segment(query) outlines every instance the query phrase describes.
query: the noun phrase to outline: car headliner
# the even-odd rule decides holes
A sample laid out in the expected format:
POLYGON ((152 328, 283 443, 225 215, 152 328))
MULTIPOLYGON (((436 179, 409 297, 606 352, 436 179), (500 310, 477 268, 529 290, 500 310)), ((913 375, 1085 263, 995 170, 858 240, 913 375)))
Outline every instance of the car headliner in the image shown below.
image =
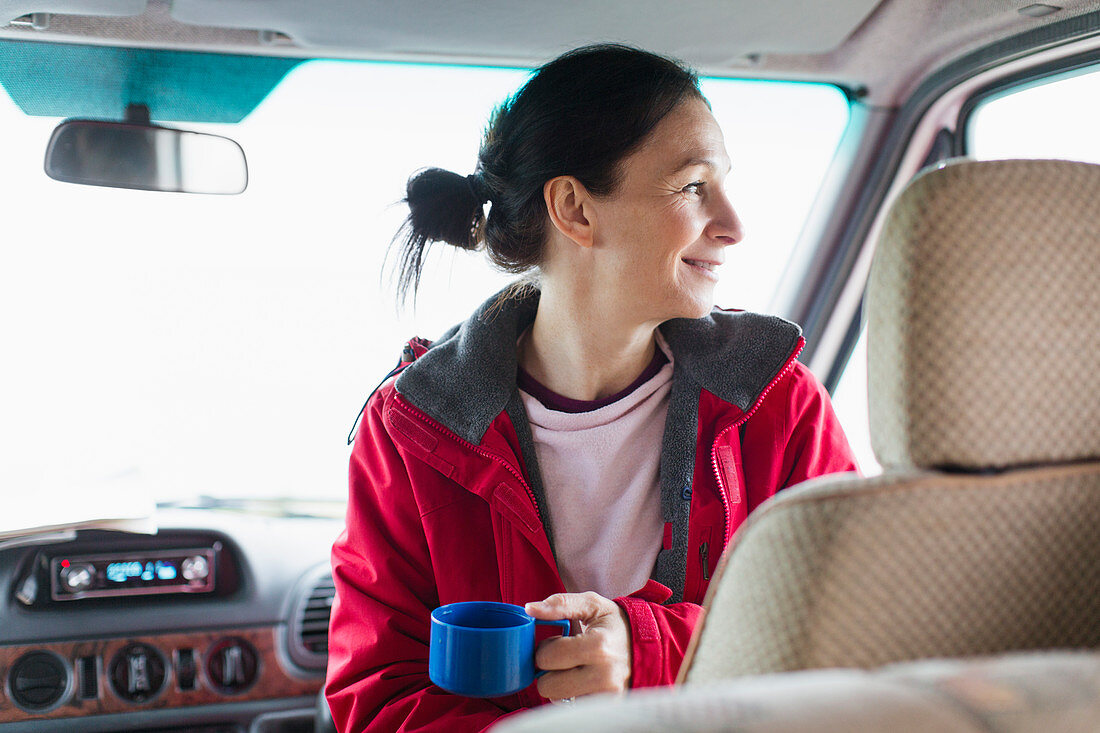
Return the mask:
POLYGON ((24 16, 23 22, 0 27, 0 37, 35 38, 293 56, 323 56, 515 66, 534 66, 567 48, 596 40, 626 41, 685 59, 707 75, 781 78, 826 81, 865 91, 865 104, 897 106, 930 72, 977 47, 1100 9, 1100 0, 1059 0, 1058 6, 1018 0, 957 0, 950 2, 922 0, 833 0, 824 3, 801 0, 681 0, 673 9, 661 0, 561 0, 555 3, 521 0, 285 0, 0 0, 0 24, 24 16))

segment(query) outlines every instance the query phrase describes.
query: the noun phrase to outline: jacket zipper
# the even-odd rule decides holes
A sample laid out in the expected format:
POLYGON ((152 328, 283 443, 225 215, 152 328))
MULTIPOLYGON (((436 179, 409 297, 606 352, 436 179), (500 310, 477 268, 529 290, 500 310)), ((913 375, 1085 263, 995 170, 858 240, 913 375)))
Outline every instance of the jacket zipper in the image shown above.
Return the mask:
POLYGON ((545 526, 541 509, 533 491, 519 472, 499 455, 475 445, 446 429, 427 416, 406 406, 398 400, 397 405, 406 412, 428 425, 437 431, 453 437, 453 438, 476 454, 499 463, 511 473, 525 490, 533 505, 540 523, 545 531, 545 526))
POLYGON ((795 362, 805 345, 805 340, 800 336, 798 346, 777 375, 765 388, 749 411, 740 418, 726 427, 716 436, 712 446, 712 468, 719 488, 719 492, 723 507, 724 519, 723 548, 729 542, 730 528, 730 510, 725 487, 722 480, 717 459, 717 448, 720 441, 725 434, 731 430, 737 428, 748 420, 757 410, 773 387, 777 383, 792 370, 795 362))
POLYGON ((700 546, 700 555, 702 571, 702 576, 704 581, 709 581, 710 579, 709 573, 708 550, 708 542, 703 542, 700 546))

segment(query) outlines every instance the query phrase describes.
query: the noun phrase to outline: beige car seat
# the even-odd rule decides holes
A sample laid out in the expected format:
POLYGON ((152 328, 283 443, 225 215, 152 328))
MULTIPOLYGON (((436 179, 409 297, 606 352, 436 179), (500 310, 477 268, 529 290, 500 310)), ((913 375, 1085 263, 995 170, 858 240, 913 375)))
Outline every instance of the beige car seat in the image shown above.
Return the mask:
POLYGON ((824 477, 788 490, 757 510, 740 530, 711 587, 706 612, 680 674, 687 683, 792 670, 834 667, 873 667, 905 660, 1059 648, 1096 648, 1100 643, 1100 312, 1100 166, 1070 161, 956 161, 916 177, 891 208, 875 254, 867 294, 870 426, 872 445, 885 473, 876 478, 824 477))

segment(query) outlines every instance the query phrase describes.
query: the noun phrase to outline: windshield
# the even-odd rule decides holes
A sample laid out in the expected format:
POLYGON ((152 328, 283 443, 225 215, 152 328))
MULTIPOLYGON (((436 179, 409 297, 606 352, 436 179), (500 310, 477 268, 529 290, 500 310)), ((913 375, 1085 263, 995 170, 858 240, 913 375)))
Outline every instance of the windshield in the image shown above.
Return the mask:
MULTIPOLYGON (((59 117, 30 116, 0 94, 0 121, 7 149, 1 188, 7 211, 0 282, 4 365, 0 476, 4 488, 58 501, 117 489, 163 500, 194 496, 345 498, 348 432, 367 394, 396 363, 404 341, 414 335, 433 338, 510 280, 490 268, 481 256, 442 247, 429 259, 416 308, 398 311, 388 276, 382 276, 385 251, 405 212, 399 203, 409 173, 429 165, 472 173, 483 127, 492 108, 525 81, 525 70, 312 60, 295 67, 258 107, 237 124, 180 123, 180 127, 232 137, 243 147, 249 163, 249 188, 240 196, 170 194, 80 186, 52 181, 43 174, 43 152, 59 117)), ((746 225, 747 239, 731 251, 717 295, 722 306, 765 310, 848 117, 847 101, 836 88, 822 85, 707 80, 704 89, 724 130, 734 166, 729 179, 730 195, 746 225)))

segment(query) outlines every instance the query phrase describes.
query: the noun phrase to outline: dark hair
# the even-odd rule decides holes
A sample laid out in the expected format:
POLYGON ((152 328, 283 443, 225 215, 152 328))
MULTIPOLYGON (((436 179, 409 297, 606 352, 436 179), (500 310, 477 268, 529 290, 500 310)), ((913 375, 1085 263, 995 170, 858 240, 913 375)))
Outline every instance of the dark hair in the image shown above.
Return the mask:
POLYGON ((573 175, 595 196, 612 195, 621 180, 621 162, 641 144, 663 118, 687 97, 703 98, 696 74, 679 62, 632 47, 615 44, 600 44, 575 49, 540 67, 517 93, 505 101, 492 115, 479 152, 476 174, 466 177, 437 168, 421 169, 407 181, 406 200, 411 211, 393 243, 401 242, 397 293, 403 298, 418 288, 425 252, 432 241, 441 241, 469 251, 484 246, 492 262, 506 272, 521 273, 541 263, 547 216, 543 196, 544 182, 561 175, 573 175), (490 213, 486 219, 483 205, 491 200, 490 213))

